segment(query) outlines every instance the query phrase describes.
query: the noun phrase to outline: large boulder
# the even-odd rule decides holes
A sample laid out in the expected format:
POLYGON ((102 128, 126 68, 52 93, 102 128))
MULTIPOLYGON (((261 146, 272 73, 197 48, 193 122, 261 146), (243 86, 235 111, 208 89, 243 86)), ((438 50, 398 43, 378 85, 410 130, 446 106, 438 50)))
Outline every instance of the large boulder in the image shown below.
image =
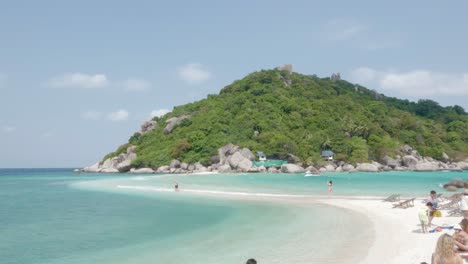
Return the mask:
POLYGON ((221 173, 227 173, 232 172, 230 165, 226 164, 225 164, 223 165, 222 165, 218 167, 218 171, 221 173))
POLYGON ((394 169, 395 168, 399 166, 401 166, 401 160, 390 158, 389 156, 385 156, 382 160, 382 163, 385 165, 389 166, 389 167, 394 169))
POLYGON ((180 162, 180 168, 183 170, 188 170, 188 166, 190 166, 186 163, 182 162, 181 164, 180 162))
POLYGON ((414 168, 414 171, 422 171, 420 172, 429 171, 435 171, 439 170, 439 166, 438 162, 419 162, 421 163, 417 163, 414 168))
POLYGON ((170 172, 170 166, 162 166, 158 168, 157 171, 159 173, 166 173, 170 172))
POLYGON ((126 151, 127 151, 127 154, 134 153, 136 149, 136 146, 131 145, 133 146, 129 146, 126 151))
POLYGON ((335 166, 334 166, 330 164, 329 164, 325 166, 326 171, 329 172, 335 172, 335 166))
POLYGON ((249 161, 251 160, 244 158, 246 159, 244 159, 240 162, 238 163, 237 170, 243 172, 248 172, 252 167, 252 161, 249 161))
POLYGON ((90 166, 83 168, 83 171, 86 172, 98 172, 100 168, 99 166, 99 162, 96 163, 90 166))
POLYGON ((218 149, 219 163, 224 165, 228 157, 234 154, 239 148, 239 147, 230 143, 218 149))
POLYGON ((413 150, 414 149, 410 146, 406 144, 407 145, 402 146, 400 149, 400 151, 408 155, 410 155, 413 150))
POLYGON ((191 117, 189 116, 191 115, 184 115, 177 117, 173 117, 167 120, 166 121, 166 126, 163 131, 163 134, 167 135, 167 134, 171 133, 174 128, 184 120, 191 117))
POLYGON ((281 171, 277 169, 278 168, 273 167, 269 167, 268 170, 269 173, 278 173, 281 171))
POLYGON ((135 174, 151 174, 156 172, 153 169, 149 168, 141 168, 139 169, 132 169, 131 168, 130 173, 135 174))
POLYGON ((169 166, 172 168, 180 168, 181 166, 181 162, 179 160, 175 159, 173 159, 170 164, 169 166))
POLYGON ((360 163, 362 164, 358 164, 358 166, 356 168, 357 171, 364 172, 378 172, 379 170, 378 166, 374 165, 376 164, 366 163, 360 163))
POLYGON ((301 173, 305 172, 304 168, 298 165, 294 164, 283 164, 281 167, 281 172, 286 173, 301 173))
POLYGON ((244 148, 240 150, 240 154, 251 161, 255 160, 256 158, 254 154, 247 148, 244 148))
POLYGON ((122 173, 127 172, 131 169, 131 160, 127 159, 123 161, 116 165, 118 166, 116 167, 118 171, 122 173))
POLYGON ((457 164, 459 168, 461 168, 463 170, 468 170, 468 162, 464 161, 460 162, 457 163, 459 164, 457 164))
POLYGON ((235 152, 234 154, 228 157, 227 162, 230 165, 232 169, 236 169, 241 161, 246 160, 246 159, 243 155, 238 152, 235 152))
POLYGON ((451 171, 464 171, 457 165, 459 164, 454 163, 456 164, 449 164, 447 169, 451 171))
POLYGON ((444 189, 445 188, 449 186, 453 186, 457 188, 464 188, 464 182, 461 178, 457 178, 455 179, 454 179, 443 185, 444 189))
POLYGON ((314 167, 312 166, 310 166, 308 167, 304 170, 309 171, 313 174, 320 174, 320 171, 314 167))
POLYGON ((355 169, 353 165, 349 164, 344 164, 342 167, 345 172, 351 171, 355 169))
POLYGON ((105 173, 119 173, 118 169, 114 168, 106 168, 101 170, 100 171, 100 172, 105 173))
POLYGON ((412 168, 413 170, 418 162, 418 159, 417 159, 411 155, 407 155, 402 158, 402 162, 405 167, 407 167, 412 170, 412 168))
POLYGON ((151 121, 145 121, 141 126, 140 134, 144 134, 157 128, 157 122, 153 120, 149 120, 151 121))

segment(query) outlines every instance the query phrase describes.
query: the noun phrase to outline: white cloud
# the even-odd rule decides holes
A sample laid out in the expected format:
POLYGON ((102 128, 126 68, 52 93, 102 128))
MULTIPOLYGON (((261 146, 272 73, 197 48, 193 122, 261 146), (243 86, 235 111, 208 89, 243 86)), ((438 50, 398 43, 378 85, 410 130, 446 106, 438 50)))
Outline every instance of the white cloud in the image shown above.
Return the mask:
POLYGON ((128 120, 129 114, 129 112, 125 110, 122 109, 115 112, 111 112, 108 116, 109 120, 116 122, 120 121, 124 121, 128 120))
POLYGON ((155 110, 151 111, 150 116, 150 118, 157 117, 161 117, 170 112, 170 110, 166 109, 158 109, 160 110, 155 110))
POLYGON ((48 86, 55 88, 88 88, 88 89, 105 87, 109 85, 109 81, 106 76, 107 75, 101 74, 94 74, 72 73, 68 73, 70 74, 65 74, 61 76, 55 77, 51 79, 47 82, 48 86))
POLYGON ((380 71, 365 67, 361 68, 358 68, 351 72, 351 79, 355 82, 365 85, 374 85, 384 90, 399 92, 404 95, 421 97, 428 96, 468 96, 468 73, 459 74, 434 72, 426 70, 417 70, 405 72, 387 71, 380 71))
POLYGON ((200 64, 194 63, 190 63, 192 64, 187 64, 181 67, 178 72, 181 79, 191 84, 198 83, 209 80, 212 76, 212 75, 209 71, 205 70, 203 66, 200 64))
POLYGON ((81 114, 81 118, 85 120, 94 120, 92 121, 100 120, 102 117, 102 113, 100 112, 95 111, 91 110, 91 111, 82 112, 81 114))
POLYGON ((7 133, 12 133, 16 131, 16 127, 12 126, 4 126, 3 129, 4 132, 7 133))
POLYGON ((133 91, 137 92, 142 91, 146 91, 150 89, 151 85, 148 81, 140 79, 129 79, 125 81, 124 82, 123 84, 125 92, 126 91, 133 91))

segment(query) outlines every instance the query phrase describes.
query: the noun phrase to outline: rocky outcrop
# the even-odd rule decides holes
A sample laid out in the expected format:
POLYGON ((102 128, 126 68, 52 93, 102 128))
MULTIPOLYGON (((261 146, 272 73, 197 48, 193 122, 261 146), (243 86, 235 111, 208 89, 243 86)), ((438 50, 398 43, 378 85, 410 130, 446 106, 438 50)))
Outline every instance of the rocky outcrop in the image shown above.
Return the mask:
POLYGON ((342 167, 343 171, 347 172, 351 171, 355 169, 353 165, 349 164, 344 164, 342 167))
POLYGON ((129 172, 133 174, 152 174, 156 172, 153 169, 149 168, 143 168, 137 169, 131 168, 129 172))
POLYGON ((414 171, 418 171, 422 172, 429 171, 435 171, 439 170, 439 164, 436 162, 423 162, 421 163, 417 163, 414 167, 414 171))
POLYGON ((418 159, 411 155, 407 155, 402 158, 402 164, 406 167, 407 167, 412 170, 413 169, 415 168, 417 163, 418 163, 418 159))
POLYGON ((378 166, 374 165, 376 164, 366 163, 360 163, 362 164, 358 164, 358 166, 356 168, 357 171, 364 172, 378 172, 379 170, 378 166))
POLYGON ((169 168, 180 168, 181 166, 181 162, 179 160, 173 159, 175 160, 172 160, 169 166, 171 167, 169 168))
POLYGON ((96 163, 90 166, 86 167, 81 170, 84 172, 88 172, 90 173, 99 172, 100 167, 98 166, 100 165, 99 162, 96 163))
POLYGON ((256 158, 254 154, 250 151, 251 150, 247 148, 243 148, 240 152, 241 155, 246 158, 250 160, 250 161, 254 161, 256 158))
POLYGON ((305 172, 305 169, 302 167, 298 165, 294 164, 283 164, 281 167, 281 172, 286 173, 301 173, 305 172))
POLYGON ((397 159, 390 158, 389 156, 385 156, 382 160, 382 164, 387 166, 393 169, 397 167, 401 166, 401 160, 397 159))
POLYGON ((149 120, 151 121, 145 121, 141 126, 140 133, 143 134, 144 134, 157 128, 157 122, 153 120, 149 120))
POLYGON ((166 126, 163 131, 163 134, 167 135, 168 134, 172 132, 172 130, 184 120, 191 117, 189 116, 191 115, 184 115, 177 117, 173 117, 167 120, 166 121, 166 126))
POLYGON ((468 162, 464 161, 460 162, 457 163, 458 167, 462 169, 463 170, 468 170, 468 162))
POLYGON ((443 188, 446 188, 450 186, 453 186, 457 188, 464 188, 464 183, 465 183, 461 178, 458 178, 454 179, 443 185, 443 188))

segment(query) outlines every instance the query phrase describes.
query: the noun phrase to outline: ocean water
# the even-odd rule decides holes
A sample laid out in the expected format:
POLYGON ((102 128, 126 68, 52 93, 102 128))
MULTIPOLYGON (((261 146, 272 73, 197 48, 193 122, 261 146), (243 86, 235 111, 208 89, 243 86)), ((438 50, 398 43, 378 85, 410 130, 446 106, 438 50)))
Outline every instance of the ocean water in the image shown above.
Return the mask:
POLYGON ((0 169, 0 263, 20 264, 131 263, 245 263, 246 259, 253 257, 262 263, 355 263, 365 255, 373 240, 373 231, 369 220, 363 215, 354 212, 320 204, 293 203, 282 201, 231 199, 211 192, 226 192, 236 195, 249 194, 327 196, 326 182, 332 179, 334 183, 334 196, 385 196, 392 193, 399 193, 409 196, 423 196, 431 189, 439 190, 439 184, 453 178, 468 178, 468 173, 427 173, 331 174, 319 177, 305 177, 300 174, 230 174, 208 175, 124 175, 74 174, 68 169, 0 169), (180 193, 172 190, 175 180, 180 186, 180 193))

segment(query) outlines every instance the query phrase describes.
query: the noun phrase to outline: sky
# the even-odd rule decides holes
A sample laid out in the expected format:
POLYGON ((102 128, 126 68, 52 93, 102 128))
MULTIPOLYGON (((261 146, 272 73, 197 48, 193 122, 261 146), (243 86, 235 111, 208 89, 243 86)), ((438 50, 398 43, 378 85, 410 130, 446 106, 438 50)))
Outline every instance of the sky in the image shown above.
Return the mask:
POLYGON ((0 1, 0 148, 0 167, 81 167, 93 164, 128 140, 146 119, 169 112, 175 106, 202 99, 252 72, 289 63, 295 72, 326 77, 339 71, 343 79, 366 86, 383 94, 409 100, 432 99, 444 106, 457 104, 468 110, 468 33, 467 1, 243 1, 176 1, 47 1, 0 1))

